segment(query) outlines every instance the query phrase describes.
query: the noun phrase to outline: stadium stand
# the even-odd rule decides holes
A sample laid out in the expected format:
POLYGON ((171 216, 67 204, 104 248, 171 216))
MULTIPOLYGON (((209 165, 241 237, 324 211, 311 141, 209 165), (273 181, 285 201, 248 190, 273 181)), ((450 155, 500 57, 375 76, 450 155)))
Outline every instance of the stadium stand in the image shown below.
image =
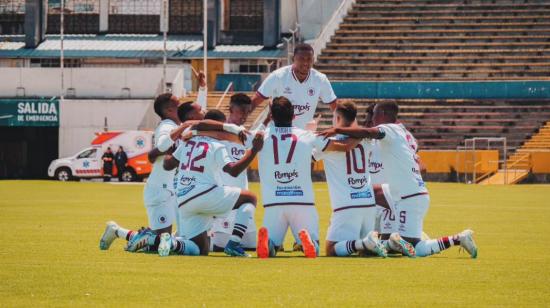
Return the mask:
POLYGON ((497 1, 477 0, 444 0, 440 1, 418 0, 388 0, 384 1, 358 0, 318 58, 316 67, 328 75, 331 80, 361 80, 365 81, 406 80, 550 80, 550 1, 541 0, 501 0, 497 1))

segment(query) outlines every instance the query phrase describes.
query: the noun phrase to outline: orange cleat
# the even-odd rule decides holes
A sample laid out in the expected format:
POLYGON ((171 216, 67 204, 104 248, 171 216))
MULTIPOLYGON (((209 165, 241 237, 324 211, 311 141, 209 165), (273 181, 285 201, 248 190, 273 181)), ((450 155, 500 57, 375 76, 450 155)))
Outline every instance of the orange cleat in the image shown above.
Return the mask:
POLYGON ((315 245, 311 239, 310 235, 306 229, 302 229, 299 233, 299 236, 302 243, 303 251, 305 255, 306 258, 316 258, 317 256, 315 245))
POLYGON ((257 249, 256 247, 258 259, 259 258, 268 258, 269 256, 269 239, 268 232, 267 228, 263 227, 261 227, 258 232, 257 249))

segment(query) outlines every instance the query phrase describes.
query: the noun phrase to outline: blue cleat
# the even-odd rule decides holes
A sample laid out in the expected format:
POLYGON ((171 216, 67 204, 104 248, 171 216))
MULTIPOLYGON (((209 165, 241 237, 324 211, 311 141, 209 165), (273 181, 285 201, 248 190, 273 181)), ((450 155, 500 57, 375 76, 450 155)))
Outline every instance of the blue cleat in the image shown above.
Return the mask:
POLYGON ((224 250, 224 253, 230 256, 241 257, 250 257, 250 255, 246 253, 244 249, 241 247, 239 243, 230 240, 227 244, 224 250))
POLYGON ((135 236, 128 242, 126 247, 125 250, 131 252, 136 252, 143 249, 148 248, 151 244, 151 242, 155 243, 154 242, 156 235, 153 231, 148 228, 147 229, 143 228, 141 228, 135 236))

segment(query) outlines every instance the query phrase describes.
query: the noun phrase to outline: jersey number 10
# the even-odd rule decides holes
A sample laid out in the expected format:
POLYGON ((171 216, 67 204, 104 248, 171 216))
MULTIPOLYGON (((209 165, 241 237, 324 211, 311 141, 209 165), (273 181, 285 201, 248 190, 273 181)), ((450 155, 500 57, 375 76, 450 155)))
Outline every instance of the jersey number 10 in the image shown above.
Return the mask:
POLYGON ((352 166, 353 164, 353 169, 355 173, 361 174, 366 172, 366 160, 365 151, 362 145, 358 144, 356 148, 355 148, 350 151, 346 152, 346 160, 347 174, 351 174, 352 172, 352 166), (360 157, 361 164, 361 168, 359 167, 358 166, 356 154, 357 150, 358 150, 360 157))

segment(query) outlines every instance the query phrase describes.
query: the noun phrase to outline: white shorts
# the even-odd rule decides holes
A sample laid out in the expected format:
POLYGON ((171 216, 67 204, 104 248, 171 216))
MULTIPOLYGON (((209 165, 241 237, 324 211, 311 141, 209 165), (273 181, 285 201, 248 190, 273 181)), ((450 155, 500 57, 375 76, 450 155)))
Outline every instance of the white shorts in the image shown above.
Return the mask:
MULTIPOLYGON (((243 248, 248 249, 256 249, 256 245, 257 237, 256 229, 247 229, 247 231, 244 235, 240 243, 243 248)), ((213 232, 211 239, 211 244, 219 247, 224 248, 231 237, 231 233, 217 232, 213 232)))
POLYGON ((319 217, 315 206, 291 205, 279 205, 265 208, 264 214, 263 225, 268 231, 269 237, 276 246, 282 246, 289 225, 298 244, 301 244, 299 237, 299 231, 302 229, 306 229, 309 233, 312 240, 319 241, 319 217))
POLYGON ((375 220, 374 230, 378 232, 380 234, 384 233, 382 231, 381 233, 382 217, 384 208, 380 206, 377 205, 376 207, 375 220))
MULTIPOLYGON (((212 230, 211 228, 212 233, 221 233, 232 234, 233 229, 236 215, 237 211, 232 209, 227 216, 222 217, 216 216, 214 220, 212 230)), ((247 230, 245 234, 251 232, 256 232, 256 226, 255 222, 254 217, 250 217, 252 218, 248 221, 247 230)))
POLYGON ((428 210, 430 200, 429 195, 421 195, 401 200, 396 203, 397 212, 395 216, 390 210, 383 209, 382 215, 381 232, 382 234, 387 233, 398 232, 401 236, 411 238, 422 238, 423 228, 423 221, 428 210))
POLYGON ((144 191, 144 203, 147 213, 149 223, 149 227, 153 230, 159 230, 173 225, 176 221, 176 200, 174 192, 170 189, 166 188, 158 187, 145 186, 144 191))
POLYGON ((213 222, 215 216, 225 214, 233 209, 241 193, 241 188, 225 186, 205 186, 196 188, 197 193, 192 196, 185 196, 185 198, 178 198, 178 211, 179 225, 181 229, 180 236, 190 240, 203 232, 211 229, 213 222))
POLYGON ((374 229, 376 210, 376 206, 369 206, 371 207, 353 208, 345 209, 338 211, 338 210, 332 213, 328 230, 326 240, 334 242, 353 240, 364 238, 368 233, 374 229))

